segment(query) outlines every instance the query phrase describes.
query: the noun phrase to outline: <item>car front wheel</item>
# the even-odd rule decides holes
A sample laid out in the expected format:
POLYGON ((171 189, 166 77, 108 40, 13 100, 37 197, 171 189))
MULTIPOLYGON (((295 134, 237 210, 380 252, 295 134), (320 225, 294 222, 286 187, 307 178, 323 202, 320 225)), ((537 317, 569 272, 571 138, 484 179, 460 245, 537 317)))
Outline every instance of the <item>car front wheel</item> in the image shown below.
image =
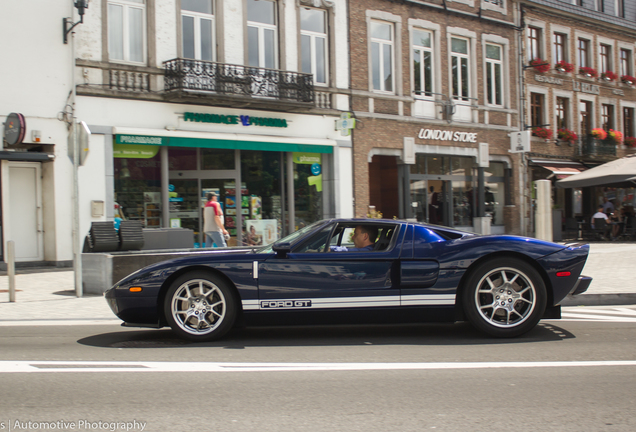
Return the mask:
POLYGON ((220 338, 228 332, 234 323, 237 313, 237 303, 231 289, 224 280, 209 273, 199 271, 187 273, 175 280, 169 289, 165 298, 164 307, 165 316, 171 329, 180 336, 195 341, 210 341, 220 338))
POLYGON ((537 271, 529 264, 519 259, 513 258, 499 258, 482 263, 472 271, 467 281, 466 288, 463 292, 463 301, 466 316, 473 326, 486 333, 498 337, 515 337, 525 333, 534 328, 542 316, 546 308, 547 296, 546 288, 543 280, 537 271))

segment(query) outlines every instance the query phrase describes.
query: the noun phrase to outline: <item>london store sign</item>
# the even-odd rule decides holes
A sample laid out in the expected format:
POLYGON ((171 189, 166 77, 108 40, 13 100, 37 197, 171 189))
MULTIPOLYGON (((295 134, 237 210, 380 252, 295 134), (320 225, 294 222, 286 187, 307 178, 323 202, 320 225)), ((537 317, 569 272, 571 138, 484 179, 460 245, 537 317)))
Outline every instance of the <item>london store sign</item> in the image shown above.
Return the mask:
POLYGON ((445 141, 447 141, 477 143, 477 133, 460 132, 448 130, 425 129, 421 128, 417 138, 423 139, 445 141))
POLYGON ((256 126, 287 128, 287 119, 274 118, 256 117, 245 115, 227 115, 203 113, 198 113, 184 112, 184 121, 223 124, 241 124, 244 126, 256 126))

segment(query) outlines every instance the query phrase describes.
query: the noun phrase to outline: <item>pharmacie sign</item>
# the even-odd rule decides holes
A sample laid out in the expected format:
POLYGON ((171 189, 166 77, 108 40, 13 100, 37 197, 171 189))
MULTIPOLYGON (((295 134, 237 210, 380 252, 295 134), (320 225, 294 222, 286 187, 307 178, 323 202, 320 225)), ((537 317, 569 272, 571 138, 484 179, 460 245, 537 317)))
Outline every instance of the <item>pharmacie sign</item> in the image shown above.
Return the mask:
POLYGON ((417 138, 431 140, 445 141, 462 142, 477 143, 477 133, 461 132, 449 130, 427 129, 421 128, 417 138))
POLYGON ((287 128, 287 119, 263 117, 256 117, 245 115, 228 115, 218 114, 200 113, 184 112, 184 121, 223 124, 231 125, 236 124, 241 124, 244 126, 259 126, 270 127, 287 128))

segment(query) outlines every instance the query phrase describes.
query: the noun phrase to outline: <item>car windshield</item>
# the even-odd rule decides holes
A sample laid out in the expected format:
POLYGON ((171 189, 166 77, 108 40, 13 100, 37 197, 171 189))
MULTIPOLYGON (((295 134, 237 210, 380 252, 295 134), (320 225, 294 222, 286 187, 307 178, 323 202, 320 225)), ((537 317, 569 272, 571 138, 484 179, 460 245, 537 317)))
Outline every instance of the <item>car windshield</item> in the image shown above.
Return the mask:
MULTIPOLYGON (((313 223, 275 242, 276 243, 292 243, 301 237, 312 231, 319 226, 326 222, 322 220, 313 223)), ((274 243, 271 244, 256 250, 255 253, 273 253, 272 247, 274 243)))

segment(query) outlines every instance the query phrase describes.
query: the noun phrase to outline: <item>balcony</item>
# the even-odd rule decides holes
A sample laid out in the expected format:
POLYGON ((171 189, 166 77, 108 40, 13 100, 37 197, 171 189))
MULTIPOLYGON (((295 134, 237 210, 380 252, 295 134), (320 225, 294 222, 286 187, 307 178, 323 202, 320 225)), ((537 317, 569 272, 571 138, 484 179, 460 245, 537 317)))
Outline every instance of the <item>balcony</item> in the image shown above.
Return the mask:
POLYGON ((244 107, 248 106, 259 107, 273 107, 281 109, 315 108, 315 95, 312 75, 302 73, 186 59, 174 59, 164 62, 164 80, 165 98, 177 102, 244 107))
POLYGON ((603 161, 607 161, 615 159, 617 154, 616 150, 617 148, 616 143, 610 139, 601 140, 590 136, 586 136, 581 138, 578 142, 577 157, 581 159, 603 161))

